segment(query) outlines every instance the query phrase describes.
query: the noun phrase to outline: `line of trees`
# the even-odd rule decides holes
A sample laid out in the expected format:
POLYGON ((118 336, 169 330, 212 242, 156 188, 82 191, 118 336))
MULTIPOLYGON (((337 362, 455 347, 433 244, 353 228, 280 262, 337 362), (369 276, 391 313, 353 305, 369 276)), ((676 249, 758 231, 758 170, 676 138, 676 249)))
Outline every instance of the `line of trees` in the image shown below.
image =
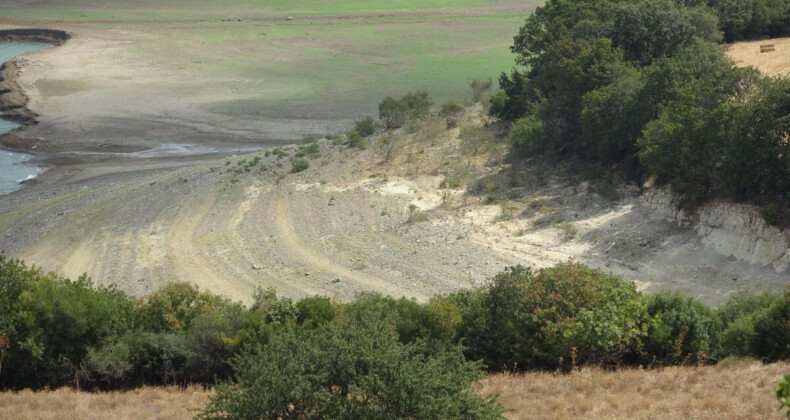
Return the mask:
POLYGON ((787 218, 785 205, 790 189, 790 80, 767 77, 752 68, 734 68, 720 44, 721 40, 790 33, 790 2, 786 0, 698 0, 550 0, 527 19, 511 46, 520 67, 500 77, 501 91, 491 97, 491 114, 514 121, 511 139, 517 150, 527 156, 542 155, 604 164, 639 181, 651 177, 668 184, 691 204, 718 196, 774 205, 775 223, 787 218))
POLYGON ((277 296, 272 290, 257 291, 250 308, 183 283, 173 283, 144 298, 137 300, 112 287, 94 287, 85 276, 73 281, 26 266, 20 261, 0 257, 0 345, 5 341, 0 386, 9 389, 73 386, 96 389, 130 388, 146 384, 223 384, 205 415, 213 419, 235 406, 283 417, 291 408, 321 413, 331 401, 337 413, 416 413, 413 407, 424 403, 427 411, 449 419, 476 411, 496 419, 498 404, 466 392, 485 370, 569 369, 586 364, 609 366, 653 366, 713 362, 728 356, 754 357, 769 361, 790 358, 790 296, 779 294, 740 294, 715 310, 692 298, 666 293, 650 296, 637 291, 633 283, 573 262, 539 270, 513 266, 493 278, 487 287, 438 296, 424 303, 363 292, 347 304, 318 296, 295 301, 277 296), (411 401, 404 395, 423 395, 434 403, 411 401))

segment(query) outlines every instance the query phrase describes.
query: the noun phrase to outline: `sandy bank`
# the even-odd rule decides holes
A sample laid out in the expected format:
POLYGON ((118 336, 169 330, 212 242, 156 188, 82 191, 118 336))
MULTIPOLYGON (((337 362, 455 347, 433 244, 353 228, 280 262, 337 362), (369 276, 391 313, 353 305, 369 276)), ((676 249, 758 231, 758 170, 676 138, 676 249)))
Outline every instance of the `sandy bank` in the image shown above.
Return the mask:
MULTIPOLYGON (((34 145, 32 140, 16 135, 22 127, 38 124, 36 119, 39 115, 32 111, 28 107, 30 99, 18 80, 23 71, 18 60, 15 58, 0 65, 0 111, 3 119, 15 122, 21 125, 20 129, 8 133, 4 133, 0 142, 0 147, 11 150, 30 152, 34 145)), ((48 29, 9 29, 0 31, 0 41, 17 42, 28 42, 49 44, 55 46, 63 45, 71 36, 64 31, 48 29)))

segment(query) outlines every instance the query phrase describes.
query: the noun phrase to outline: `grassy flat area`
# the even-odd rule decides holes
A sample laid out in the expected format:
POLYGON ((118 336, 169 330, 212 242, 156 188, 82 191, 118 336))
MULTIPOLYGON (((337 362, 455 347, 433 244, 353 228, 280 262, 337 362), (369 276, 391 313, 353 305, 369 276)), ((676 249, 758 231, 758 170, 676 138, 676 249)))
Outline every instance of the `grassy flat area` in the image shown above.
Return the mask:
POLYGON ((220 2, 213 0, 179 0, 163 2, 156 0, 107 1, 95 0, 68 0, 55 2, 33 2, 19 5, 3 12, 3 16, 45 19, 102 20, 159 19, 254 17, 334 15, 338 14, 355 15, 377 13, 439 11, 475 9, 502 10, 520 10, 543 2, 533 0, 429 0, 425 1, 405 0, 352 0, 348 1, 330 0, 227 0, 220 2))
MULTIPOLYGON (((69 54, 51 61, 34 85, 40 96, 38 112, 46 117, 52 110, 79 109, 87 116, 136 118, 135 113, 173 116, 185 108, 222 118, 231 117, 252 121, 291 120, 277 135, 262 133, 265 138, 298 138, 307 133, 323 134, 342 122, 377 113, 376 106, 385 95, 401 95, 417 89, 427 89, 437 104, 448 99, 464 99, 470 95, 468 85, 470 78, 494 78, 513 67, 513 56, 508 47, 526 17, 541 2, 506 0, 417 0, 231 1, 187 0, 167 1, 142 0, 124 1, 72 0, 18 5, 0 11, 0 23, 38 27, 55 27, 75 33, 85 58, 69 62, 69 54), (303 128, 294 128, 293 121, 306 121, 303 128), (155 95, 158 99, 153 101, 143 95, 155 95)), ((250 131, 243 121, 233 121, 232 126, 250 131)))

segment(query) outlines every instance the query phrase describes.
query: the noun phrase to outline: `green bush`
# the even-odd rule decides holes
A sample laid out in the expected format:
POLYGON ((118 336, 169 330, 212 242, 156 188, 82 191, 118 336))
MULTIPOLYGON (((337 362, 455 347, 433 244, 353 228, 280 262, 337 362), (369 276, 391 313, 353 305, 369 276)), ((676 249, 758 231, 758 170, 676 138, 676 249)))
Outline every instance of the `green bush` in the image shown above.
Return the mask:
POLYGON ((774 303, 766 310, 754 316, 754 335, 752 343, 752 347, 756 356, 773 361, 786 359, 790 358, 790 299, 787 294, 784 298, 774 303))
POLYGON ((318 329, 286 330, 274 336, 266 347, 254 349, 233 360, 235 381, 216 387, 216 394, 198 419, 254 418, 364 418, 373 419, 396 418, 501 419, 502 408, 495 400, 486 400, 469 390, 469 386, 483 376, 478 364, 464 360, 460 347, 454 347, 427 355, 416 345, 402 344, 386 323, 374 319, 361 323, 351 321, 343 327, 331 325, 318 329))
POLYGON ((753 345, 755 337, 755 330, 753 316, 749 315, 738 318, 727 326, 723 331, 721 341, 722 355, 731 356, 751 356, 754 354, 753 349, 753 345))
POLYGON ((379 117, 388 129, 401 127, 405 123, 408 118, 409 112, 408 105, 402 101, 400 101, 388 96, 379 104, 379 117))
MULTIPOLYGON (((518 68, 500 77, 500 91, 491 98, 490 114, 516 122, 512 140, 525 153, 549 153, 560 158, 611 166, 640 184, 649 175, 670 186, 688 203, 723 196, 743 201, 783 200, 790 191, 790 156, 787 143, 790 121, 785 117, 790 107, 790 79, 766 77, 754 69, 734 68, 721 45, 721 29, 729 39, 790 32, 790 2, 769 0, 719 0, 684 2, 668 0, 611 1, 597 0, 578 2, 549 0, 530 15, 514 39, 513 50, 518 68)), ((781 213, 768 215, 774 224, 781 222, 781 213)))
POLYGON ((364 151, 367 147, 367 143, 363 136, 356 131, 351 131, 347 133, 347 142, 350 147, 356 148, 364 151))
POLYGON ((362 137, 368 137, 374 134, 378 128, 378 126, 374 120, 370 117, 366 117, 363 119, 355 122, 355 126, 354 131, 362 137))
POLYGON ((298 314, 297 318, 299 325, 310 325, 318 327, 335 320, 335 310, 329 298, 318 296, 305 298, 298 301, 295 306, 298 314))
POLYGON ((421 118, 429 114, 430 108, 433 104, 428 93, 424 91, 418 91, 406 95, 399 99, 395 99, 391 97, 386 97, 379 105, 379 117, 384 123, 387 128, 397 128, 403 126, 409 118, 414 119, 421 118))
POLYGON ((569 367, 574 356, 576 363, 619 364, 640 350, 640 344, 646 333, 645 326, 648 320, 646 299, 636 289, 634 284, 596 270, 591 270, 578 263, 567 263, 534 272, 524 267, 512 267, 494 277, 479 309, 466 313, 458 335, 464 338, 468 357, 474 360, 482 360, 492 370, 507 368, 556 368, 564 359, 564 366, 569 367))
POLYGON ((74 282, 54 275, 41 276, 35 275, 20 295, 14 307, 17 317, 10 350, 4 366, 12 366, 13 370, 3 370, 3 379, 6 384, 36 388, 47 386, 56 387, 66 384, 74 384, 79 381, 78 373, 91 348, 98 347, 104 340, 123 334, 134 326, 133 303, 124 293, 112 287, 94 288, 91 280, 84 275, 74 282))
POLYGON ((699 358, 709 358, 715 360, 719 356, 720 340, 722 329, 722 322, 713 310, 695 299, 664 292, 651 297, 648 307, 649 314, 653 317, 645 344, 645 352, 648 358, 660 364, 675 364, 687 361, 695 361, 699 358))
POLYGON ((778 226, 781 222, 781 216, 780 212, 778 208, 774 203, 770 203, 760 209, 760 214, 763 220, 769 225, 774 226, 778 226))
POLYGON ((213 293, 199 290, 196 285, 180 282, 178 283, 170 283, 142 300, 139 304, 136 311, 137 321, 145 330, 154 332, 189 331, 193 320, 202 314, 231 305, 228 300, 213 293))
POLYGON ((493 116, 505 117, 505 112, 509 99, 506 90, 499 90, 489 98, 489 114, 493 116))
POLYGON ((399 339, 403 343, 413 343, 419 341, 427 341, 433 344, 440 342, 445 335, 441 329, 438 321, 427 307, 407 298, 395 298, 374 293, 365 292, 357 295, 354 301, 346 304, 344 316, 355 322, 361 323, 375 319, 391 324, 399 339))
POLYGON ((546 130, 541 120, 536 115, 529 115, 516 121, 513 125, 510 137, 510 141, 516 149, 524 153, 531 154, 544 150, 546 139, 546 130))
POLYGON ((294 158, 290 160, 292 165, 291 172, 294 173, 298 173, 303 171, 309 168, 311 166, 310 165, 308 161, 302 158, 294 158))

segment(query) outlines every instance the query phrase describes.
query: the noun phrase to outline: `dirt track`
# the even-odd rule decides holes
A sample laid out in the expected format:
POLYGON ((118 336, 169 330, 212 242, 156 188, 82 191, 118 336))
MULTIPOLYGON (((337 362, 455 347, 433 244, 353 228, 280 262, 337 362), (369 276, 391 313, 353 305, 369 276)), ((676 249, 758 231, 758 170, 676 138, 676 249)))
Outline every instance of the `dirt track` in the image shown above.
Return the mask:
MULTIPOLYGON (((368 150, 359 151, 321 141, 321 154, 304 173, 291 174, 289 159, 257 153, 230 157, 176 162, 171 159, 131 159, 119 170, 115 160, 66 167, 52 171, 38 186, 14 193, 0 202, 0 250, 73 278, 86 271, 99 284, 114 283, 134 295, 146 294, 170 281, 188 281, 238 300, 249 301, 256 287, 274 287, 283 295, 295 297, 317 294, 346 299, 363 290, 424 300, 433 295, 482 284, 507 265, 522 264, 539 267, 574 258, 634 280, 643 291, 677 290, 712 303, 722 302, 737 290, 781 290, 786 284, 787 272, 734 260, 705 245, 695 232, 653 215, 634 189, 623 188, 614 202, 595 193, 591 185, 568 178, 569 168, 549 168, 529 163, 515 168, 502 163, 503 145, 491 152, 475 153, 458 136, 458 129, 445 131, 437 121, 413 133, 391 136, 389 146, 377 139, 368 150), (460 176, 460 189, 440 188, 443 180, 460 176), (475 184, 497 189, 493 203, 475 184), (246 164, 256 155, 261 162, 246 171, 246 164)), ((481 124, 476 112, 463 124, 481 124)), ((296 147, 285 150, 293 157, 296 147)))

